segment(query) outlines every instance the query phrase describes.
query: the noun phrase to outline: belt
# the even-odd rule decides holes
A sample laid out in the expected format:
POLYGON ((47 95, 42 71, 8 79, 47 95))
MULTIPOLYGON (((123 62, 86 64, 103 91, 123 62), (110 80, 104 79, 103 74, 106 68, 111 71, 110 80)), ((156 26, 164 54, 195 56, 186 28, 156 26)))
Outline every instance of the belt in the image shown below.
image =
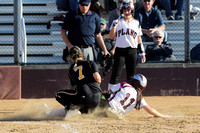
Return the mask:
POLYGON ((80 45, 80 48, 86 48, 90 47, 90 45, 80 45))

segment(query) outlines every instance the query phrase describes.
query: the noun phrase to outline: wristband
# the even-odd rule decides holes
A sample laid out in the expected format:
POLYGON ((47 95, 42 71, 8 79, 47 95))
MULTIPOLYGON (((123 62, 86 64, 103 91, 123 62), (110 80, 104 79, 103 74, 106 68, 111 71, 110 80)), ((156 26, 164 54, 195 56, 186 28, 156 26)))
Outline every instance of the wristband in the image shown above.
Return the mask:
POLYGON ((143 43, 139 43, 141 44, 138 44, 138 49, 139 53, 145 53, 144 47, 143 43))

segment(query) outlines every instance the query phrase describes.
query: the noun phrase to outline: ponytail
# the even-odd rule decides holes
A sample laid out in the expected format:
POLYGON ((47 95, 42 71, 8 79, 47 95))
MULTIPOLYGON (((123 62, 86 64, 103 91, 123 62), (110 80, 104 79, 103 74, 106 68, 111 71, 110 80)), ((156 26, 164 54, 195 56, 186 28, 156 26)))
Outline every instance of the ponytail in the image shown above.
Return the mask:
POLYGON ((138 88, 136 89, 137 93, 137 99, 135 108, 138 110, 140 110, 140 108, 142 97, 142 90, 138 88))
POLYGON ((71 48, 70 51, 70 56, 72 60, 73 60, 75 64, 74 67, 78 66, 77 65, 77 62, 78 58, 83 57, 83 53, 79 47, 77 46, 75 46, 71 48))

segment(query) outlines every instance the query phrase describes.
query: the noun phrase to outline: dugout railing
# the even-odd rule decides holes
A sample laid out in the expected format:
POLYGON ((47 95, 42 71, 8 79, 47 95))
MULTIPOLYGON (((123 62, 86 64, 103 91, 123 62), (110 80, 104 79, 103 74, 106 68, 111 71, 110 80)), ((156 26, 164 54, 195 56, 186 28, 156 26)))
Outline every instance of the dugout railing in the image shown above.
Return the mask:
MULTIPOLYGON (((0 23, 0 29, 1 27, 0 36, 0 64, 40 64, 59 63, 64 64, 62 58, 62 54, 65 44, 62 39, 60 33, 60 25, 61 21, 51 21, 51 26, 48 30, 47 25, 48 21, 52 20, 55 16, 60 15, 66 13, 65 11, 58 11, 54 0, 23 0, 17 5, 24 6, 16 8, 14 2, 17 2, 13 0, 0 0, 0 8, 1 6, 0 15, 1 16, 0 23), (23 11, 22 15, 25 21, 24 30, 27 34, 22 34, 23 28, 21 21, 21 17, 15 17, 20 16, 19 13, 23 7, 23 11), (22 46, 26 44, 26 40, 27 38, 27 50, 22 52, 22 46), (19 28, 22 31, 18 32, 19 28), (20 26, 17 29, 16 26, 20 26)), ((176 20, 170 21, 166 19, 164 11, 161 11, 163 16, 166 27, 166 30, 168 34, 168 44, 173 48, 176 58, 176 62, 189 62, 189 53, 190 49, 200 42, 200 15, 197 16, 195 20, 191 20, 186 12, 188 13, 189 7, 192 3, 193 6, 200 7, 200 1, 190 0, 185 2, 185 6, 184 13, 185 19, 178 21, 176 20)), ((150 43, 144 42, 145 46, 150 43)), ((108 12, 104 14, 108 17, 108 12)))

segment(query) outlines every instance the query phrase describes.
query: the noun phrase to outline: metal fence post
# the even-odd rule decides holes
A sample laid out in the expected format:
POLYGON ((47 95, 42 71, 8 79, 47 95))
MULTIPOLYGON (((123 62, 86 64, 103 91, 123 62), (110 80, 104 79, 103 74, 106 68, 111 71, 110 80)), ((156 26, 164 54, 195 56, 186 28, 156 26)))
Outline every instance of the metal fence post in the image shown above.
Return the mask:
POLYGON ((20 43, 21 42, 20 39, 20 29, 21 21, 20 17, 21 15, 20 11, 22 10, 20 10, 21 2, 20 4, 21 0, 14 0, 14 63, 17 64, 20 62, 20 57, 19 53, 20 43))
POLYGON ((189 54, 190 50, 189 52, 190 42, 190 0, 185 0, 184 3, 185 1, 184 8, 184 25, 185 29, 184 27, 185 41, 185 61, 188 62, 190 61, 189 54))

